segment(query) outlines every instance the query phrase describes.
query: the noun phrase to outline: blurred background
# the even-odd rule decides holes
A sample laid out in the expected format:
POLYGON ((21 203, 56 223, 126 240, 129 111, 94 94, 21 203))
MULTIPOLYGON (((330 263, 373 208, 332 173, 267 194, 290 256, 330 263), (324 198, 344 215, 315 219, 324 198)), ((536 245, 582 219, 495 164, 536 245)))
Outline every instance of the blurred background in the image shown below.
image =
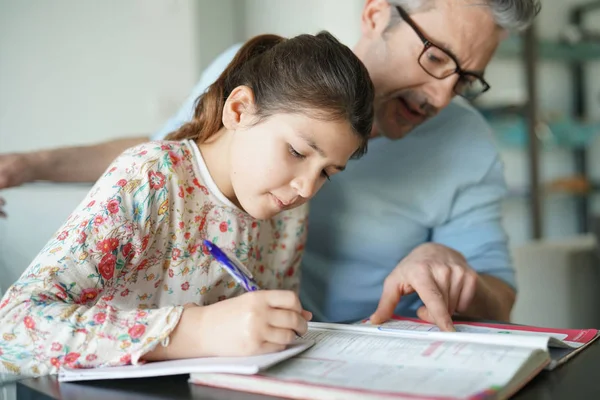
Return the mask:
MULTIPOLYGON (((362 0, 0 0, 0 152, 18 152, 58 146, 95 143, 119 137, 153 133, 175 112, 212 59, 229 46, 260 33, 274 33, 286 36, 327 29, 351 47, 357 41, 362 0)), ((504 204, 504 221, 518 272, 520 295, 513 317, 516 322, 559 327, 600 327, 599 269, 595 217, 600 214, 600 31, 600 2, 587 0, 542 0, 543 9, 534 29, 525 35, 510 37, 502 46, 485 74, 493 89, 476 104, 493 126, 505 166, 510 193, 504 204)), ((6 288, 17 277, 89 189, 89 185, 37 183, 0 192, 7 199, 8 220, 0 220, 0 284, 6 288)))

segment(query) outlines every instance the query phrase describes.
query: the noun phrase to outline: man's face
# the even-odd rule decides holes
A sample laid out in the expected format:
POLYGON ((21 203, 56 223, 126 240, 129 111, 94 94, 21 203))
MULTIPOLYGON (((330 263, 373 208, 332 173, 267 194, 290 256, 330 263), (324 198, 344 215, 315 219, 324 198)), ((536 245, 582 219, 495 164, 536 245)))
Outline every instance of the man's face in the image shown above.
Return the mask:
MULTIPOLYGON (((459 78, 459 74, 453 74, 443 79, 437 79, 426 72, 418 62, 424 48, 423 41, 409 24, 403 21, 386 31, 390 16, 398 20, 399 14, 395 7, 382 0, 368 0, 363 11, 362 22, 362 36, 354 50, 368 69, 376 89, 375 108, 375 125, 378 133, 393 139, 401 138, 417 126, 435 115, 442 109, 447 106, 454 95, 454 87, 459 78)), ((503 33, 496 25, 487 7, 479 5, 476 0, 436 0, 428 10, 413 13, 409 16, 423 36, 432 43, 454 55, 458 62, 460 70, 482 74, 498 45, 503 33)))

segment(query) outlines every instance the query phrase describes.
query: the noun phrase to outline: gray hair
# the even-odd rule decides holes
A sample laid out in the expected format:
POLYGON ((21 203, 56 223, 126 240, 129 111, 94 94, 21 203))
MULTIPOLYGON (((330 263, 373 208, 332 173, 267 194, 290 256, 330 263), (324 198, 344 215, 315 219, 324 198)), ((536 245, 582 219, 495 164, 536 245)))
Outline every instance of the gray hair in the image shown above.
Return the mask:
MULTIPOLYGON (((540 0, 472 0, 472 5, 488 7, 493 16, 495 21, 498 26, 509 31, 522 31, 529 27, 541 9, 541 4, 540 0)), ((391 0, 390 4, 401 6, 409 14, 417 12, 427 11, 435 7, 435 0, 391 0)), ((399 18, 391 18, 388 29, 399 22, 399 18)))

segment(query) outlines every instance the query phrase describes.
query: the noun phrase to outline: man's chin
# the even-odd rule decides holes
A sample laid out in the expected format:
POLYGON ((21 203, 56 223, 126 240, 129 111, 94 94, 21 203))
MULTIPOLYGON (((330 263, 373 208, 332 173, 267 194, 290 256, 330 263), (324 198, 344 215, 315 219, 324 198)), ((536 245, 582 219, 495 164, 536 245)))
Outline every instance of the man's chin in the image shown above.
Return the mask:
POLYGON ((380 136, 383 136, 391 140, 398 140, 403 138, 407 136, 415 127, 416 126, 411 126, 405 125, 407 126, 398 127, 392 130, 383 130, 379 132, 380 136))

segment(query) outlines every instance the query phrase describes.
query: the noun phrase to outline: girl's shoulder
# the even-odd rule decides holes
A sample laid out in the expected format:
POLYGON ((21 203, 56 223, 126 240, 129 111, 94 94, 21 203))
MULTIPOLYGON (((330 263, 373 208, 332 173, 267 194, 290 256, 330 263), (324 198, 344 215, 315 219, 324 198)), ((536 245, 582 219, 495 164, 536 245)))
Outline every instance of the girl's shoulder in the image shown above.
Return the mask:
POLYGON ((159 141, 161 140, 143 143, 129 148, 122 153, 114 162, 107 174, 117 170, 126 171, 130 174, 147 173, 151 170, 153 171, 178 175, 187 175, 192 169, 194 156, 192 150, 186 141, 159 141))

